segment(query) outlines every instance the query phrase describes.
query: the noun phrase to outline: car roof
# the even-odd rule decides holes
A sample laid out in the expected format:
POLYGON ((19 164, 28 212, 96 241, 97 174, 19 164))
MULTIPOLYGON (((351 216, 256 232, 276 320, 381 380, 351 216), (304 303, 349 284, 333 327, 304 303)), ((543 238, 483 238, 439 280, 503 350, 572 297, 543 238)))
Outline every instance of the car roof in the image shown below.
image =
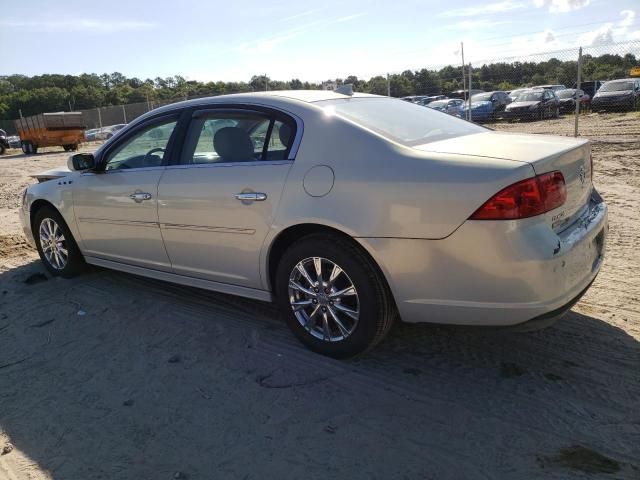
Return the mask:
MULTIPOLYGON (((239 103, 262 103, 269 99, 277 99, 297 103, 301 102, 310 104, 321 101, 338 99, 353 98, 387 98, 383 96, 355 92, 351 95, 342 94, 329 90, 279 90, 281 91, 251 92, 205 97, 173 103, 163 106, 151 111, 155 113, 170 112, 177 109, 195 106, 199 106, 214 105, 220 103, 232 103, 236 101, 239 103)), ((149 116, 146 113, 143 117, 149 116)))
POLYGON ((626 78, 622 79, 610 80, 603 83, 612 83, 623 82, 627 82, 637 80, 637 78, 626 78))

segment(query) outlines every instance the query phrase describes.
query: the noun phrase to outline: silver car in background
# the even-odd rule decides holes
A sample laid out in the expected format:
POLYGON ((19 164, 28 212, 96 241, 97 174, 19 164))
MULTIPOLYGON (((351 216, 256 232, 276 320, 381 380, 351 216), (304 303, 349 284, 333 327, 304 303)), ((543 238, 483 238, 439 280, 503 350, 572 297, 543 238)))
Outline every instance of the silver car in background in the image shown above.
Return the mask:
POLYGON ((395 320, 471 325, 540 327, 559 317, 579 299, 598 274, 604 258, 608 208, 593 186, 590 142, 564 137, 499 133, 428 108, 388 97, 321 91, 287 91, 234 95, 195 100, 162 107, 135 120, 93 154, 76 154, 69 159, 69 171, 47 172, 25 191, 20 211, 25 235, 37 248, 44 265, 52 274, 69 277, 81 272, 84 262, 163 280, 278 303, 292 332, 310 349, 332 357, 346 357, 366 351, 383 338, 395 320))

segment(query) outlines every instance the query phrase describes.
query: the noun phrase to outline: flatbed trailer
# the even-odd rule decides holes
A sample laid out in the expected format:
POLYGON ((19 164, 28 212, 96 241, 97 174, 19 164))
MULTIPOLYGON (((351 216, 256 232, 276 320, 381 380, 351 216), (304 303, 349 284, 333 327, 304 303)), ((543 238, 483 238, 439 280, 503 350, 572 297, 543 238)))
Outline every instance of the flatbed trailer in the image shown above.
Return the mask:
POLYGON ((84 139, 84 132, 86 128, 82 112, 58 112, 56 113, 45 113, 22 118, 18 119, 14 121, 17 131, 21 141, 21 148, 25 154, 36 154, 39 147, 58 146, 62 146, 65 151, 73 151, 77 150, 78 146, 84 139))

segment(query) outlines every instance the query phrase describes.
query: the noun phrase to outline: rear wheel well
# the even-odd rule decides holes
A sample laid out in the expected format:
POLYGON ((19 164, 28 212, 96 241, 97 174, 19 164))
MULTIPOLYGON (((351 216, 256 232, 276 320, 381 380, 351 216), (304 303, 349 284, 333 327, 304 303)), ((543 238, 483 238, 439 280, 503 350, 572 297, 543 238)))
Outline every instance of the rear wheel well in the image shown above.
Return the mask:
POLYGON ((289 227, 280 233, 273 241, 269 251, 268 266, 269 284, 271 291, 275 293, 275 278, 278 265, 282 256, 287 249, 296 242, 306 236, 320 233, 337 236, 350 242, 363 252, 372 262, 389 292, 391 293, 387 280, 384 274, 376 261, 363 246, 349 235, 337 229, 323 225, 317 224, 300 224, 289 227))

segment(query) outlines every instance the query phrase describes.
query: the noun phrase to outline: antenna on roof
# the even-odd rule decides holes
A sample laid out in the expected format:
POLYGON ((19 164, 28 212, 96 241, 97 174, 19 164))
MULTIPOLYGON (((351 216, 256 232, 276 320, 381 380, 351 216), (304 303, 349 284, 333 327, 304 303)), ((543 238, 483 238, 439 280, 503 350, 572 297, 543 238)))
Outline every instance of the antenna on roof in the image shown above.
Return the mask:
POLYGON ((353 91, 353 84, 342 84, 333 91, 336 93, 341 94, 349 96, 353 96, 354 92, 353 91))

